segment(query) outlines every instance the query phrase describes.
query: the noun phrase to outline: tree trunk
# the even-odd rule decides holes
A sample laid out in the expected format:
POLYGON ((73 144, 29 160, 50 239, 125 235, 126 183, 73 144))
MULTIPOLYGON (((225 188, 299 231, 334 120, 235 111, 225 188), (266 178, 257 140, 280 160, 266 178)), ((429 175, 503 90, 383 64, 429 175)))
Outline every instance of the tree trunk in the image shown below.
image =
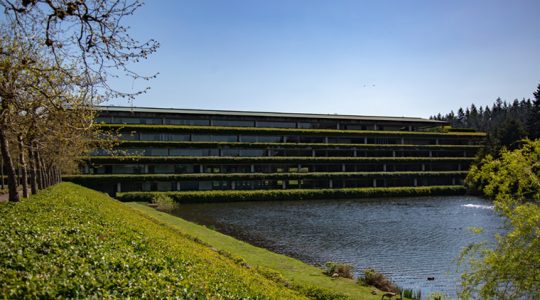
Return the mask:
POLYGON ((43 168, 44 181, 45 187, 49 187, 51 185, 50 182, 49 170, 44 162, 42 157, 40 157, 41 163, 41 164, 43 168))
POLYGON ((40 189, 44 189, 45 186, 43 172, 43 167, 41 164, 40 156, 39 151, 38 152, 36 148, 34 151, 34 154, 35 164, 37 168, 37 172, 38 188, 40 189))
POLYGON ((4 189, 5 188, 4 171, 4 162, 2 158, 0 166, 1 186, 1 189, 4 189))
POLYGON ((3 162, 4 162, 7 174, 7 181, 9 193, 9 201, 13 201, 15 202, 19 201, 19 195, 17 190, 16 173, 15 168, 13 164, 9 150, 9 143, 5 134, 4 129, 0 127, 0 148, 2 156, 3 162))
POLYGON ((28 157, 30 165, 30 182, 31 192, 32 194, 36 194, 38 189, 37 186, 37 174, 35 158, 33 145, 33 141, 31 139, 28 144, 28 157))
POLYGON ((22 187, 23 191, 23 195, 24 199, 29 197, 28 190, 28 178, 27 167, 25 157, 25 153, 24 149, 25 149, 22 135, 18 135, 19 156, 19 161, 21 172, 22 187))

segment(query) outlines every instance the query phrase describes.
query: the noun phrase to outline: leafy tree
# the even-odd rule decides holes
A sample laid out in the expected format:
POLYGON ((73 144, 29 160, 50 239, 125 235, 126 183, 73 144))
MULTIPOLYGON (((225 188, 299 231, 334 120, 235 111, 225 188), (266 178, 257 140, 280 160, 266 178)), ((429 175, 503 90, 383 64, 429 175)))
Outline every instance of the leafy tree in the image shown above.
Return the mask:
POLYGON ((540 299, 540 293, 540 231, 540 140, 532 141, 526 140, 520 149, 511 151, 503 149, 497 159, 489 155, 484 158, 479 165, 472 167, 466 180, 467 186, 471 189, 479 192, 493 199, 496 210, 505 218, 509 232, 505 235, 498 236, 496 246, 493 250, 480 245, 475 245, 467 249, 462 255, 470 261, 470 269, 462 275, 462 287, 461 296, 466 299, 473 298, 496 299, 540 299))
POLYGON ((33 192, 59 181, 62 167, 73 164, 76 157, 87 149, 87 141, 92 140, 84 135, 95 133, 93 126, 93 108, 103 99, 117 96, 134 97, 147 89, 128 94, 110 87, 108 79, 122 75, 137 79, 149 79, 154 76, 141 76, 130 69, 130 64, 145 59, 160 45, 151 39, 142 43, 132 38, 123 23, 125 17, 133 14, 142 4, 139 0, 76 0, 0 0, 5 18, 0 38, 0 148, 3 164, 7 174, 10 201, 18 201, 17 184, 22 184, 25 197, 28 184, 33 192), (18 181, 15 172, 17 165, 22 175, 18 181))

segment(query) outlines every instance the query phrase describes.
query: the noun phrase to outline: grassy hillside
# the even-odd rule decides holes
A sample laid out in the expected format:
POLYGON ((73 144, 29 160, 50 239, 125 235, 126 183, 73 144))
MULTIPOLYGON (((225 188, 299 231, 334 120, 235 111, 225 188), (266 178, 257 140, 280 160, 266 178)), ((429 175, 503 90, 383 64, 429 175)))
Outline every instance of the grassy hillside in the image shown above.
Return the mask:
POLYGON ((143 203, 130 202, 125 204, 165 225, 184 233, 194 237, 219 249, 240 256, 251 266, 256 266, 261 270, 273 270, 279 273, 283 280, 303 289, 302 287, 316 286, 322 289, 318 291, 312 291, 311 296, 322 296, 320 299, 331 299, 331 296, 323 297, 321 290, 331 290, 344 295, 352 299, 381 299, 381 294, 376 295, 372 295, 371 291, 375 288, 358 285, 353 279, 339 278, 333 279, 323 274, 322 270, 287 256, 275 253, 265 249, 251 245, 202 226, 154 209, 143 203))
POLYGON ((63 183, 46 190, 20 203, 0 204, 0 292, 4 298, 11 298, 134 297, 164 298, 169 297, 196 299, 237 299, 241 298, 274 299, 301 299, 305 296, 287 287, 284 281, 269 279, 273 273, 258 271, 244 261, 210 247, 176 229, 166 225, 102 194, 73 184, 63 183))

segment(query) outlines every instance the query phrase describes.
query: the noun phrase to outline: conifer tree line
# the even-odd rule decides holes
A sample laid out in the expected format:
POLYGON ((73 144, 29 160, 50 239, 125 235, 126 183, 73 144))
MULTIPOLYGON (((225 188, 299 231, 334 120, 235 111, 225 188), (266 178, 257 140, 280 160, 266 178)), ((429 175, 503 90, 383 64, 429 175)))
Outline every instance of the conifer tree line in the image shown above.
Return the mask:
POLYGON ((123 18, 132 14, 143 4, 137 0, 0 0, 0 7, 5 15, 0 24, 0 180, 0 188, 8 188, 9 201, 19 201, 21 196, 25 197, 60 181, 62 173, 77 168, 77 160, 94 146, 100 132, 94 127, 95 107, 105 99, 120 97, 131 98, 147 90, 125 93, 114 89, 108 84, 111 77, 127 76, 133 79, 149 80, 155 76, 142 76, 131 70, 129 64, 146 58, 158 48, 159 44, 153 40, 139 42, 128 34, 128 29, 123 24, 123 18))
POLYGON ((463 108, 459 108, 455 114, 453 111, 445 115, 439 114, 430 117, 430 119, 448 121, 453 127, 460 128, 471 128, 488 133, 488 138, 486 142, 485 154, 495 154, 503 147, 513 150, 519 147, 521 140, 527 138, 532 139, 536 139, 540 138, 540 83, 537 88, 533 93, 533 99, 524 99, 520 100, 516 99, 511 102, 504 101, 499 98, 490 106, 477 106, 473 104, 469 107, 463 108))

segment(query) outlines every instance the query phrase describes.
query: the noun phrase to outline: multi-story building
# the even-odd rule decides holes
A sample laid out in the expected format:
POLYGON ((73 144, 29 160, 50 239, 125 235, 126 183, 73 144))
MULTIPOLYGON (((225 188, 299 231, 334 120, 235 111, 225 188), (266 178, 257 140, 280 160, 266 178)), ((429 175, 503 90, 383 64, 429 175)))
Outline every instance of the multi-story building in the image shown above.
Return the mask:
POLYGON ((118 132, 119 142, 115 151, 96 149, 82 168, 84 175, 70 178, 93 188, 110 193, 134 191, 244 190, 263 189, 308 189, 331 188, 462 185, 469 166, 485 137, 484 133, 449 128, 445 122, 410 117, 379 117, 346 115, 175 109, 100 106, 97 120, 103 129, 118 132))

